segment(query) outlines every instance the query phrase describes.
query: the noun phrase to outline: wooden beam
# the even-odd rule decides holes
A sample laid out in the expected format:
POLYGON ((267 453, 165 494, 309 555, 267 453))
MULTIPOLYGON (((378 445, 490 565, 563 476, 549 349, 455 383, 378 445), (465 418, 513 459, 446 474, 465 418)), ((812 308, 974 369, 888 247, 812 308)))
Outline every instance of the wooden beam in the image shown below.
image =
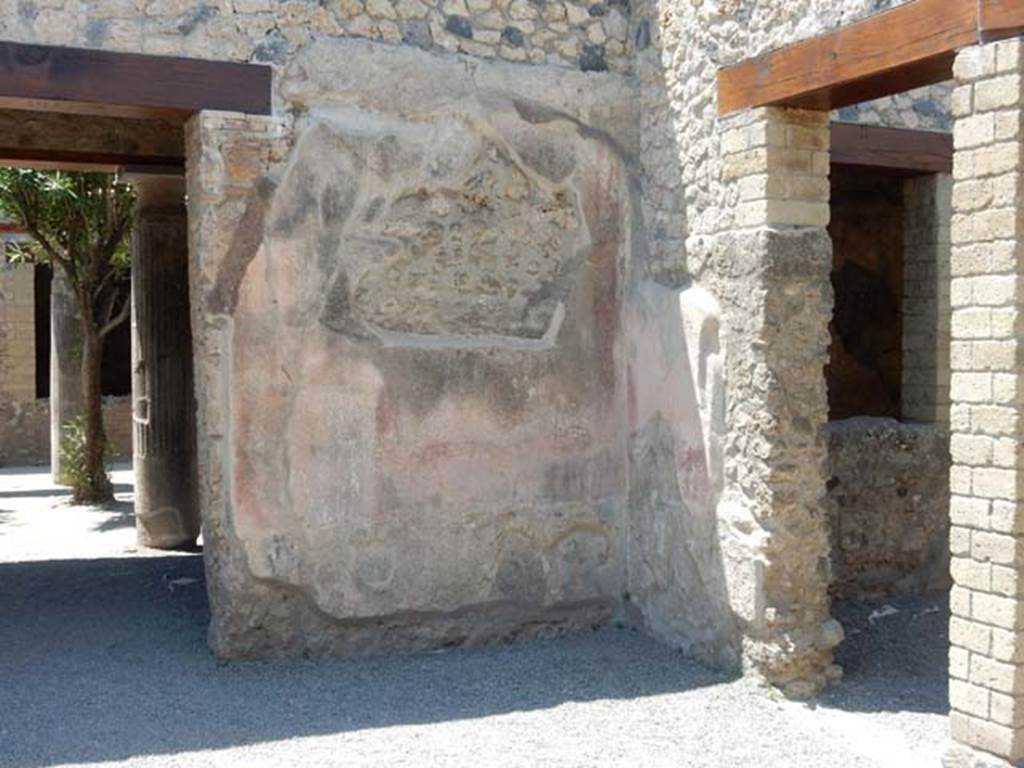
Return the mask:
POLYGON ((952 136, 946 133, 833 122, 830 129, 830 157, 832 164, 876 169, 904 175, 952 172, 953 154, 952 136))
POLYGON ((167 155, 146 155, 125 153, 15 147, 7 147, 0 144, 0 166, 15 167, 27 167, 39 169, 114 172, 125 167, 144 166, 175 170, 184 170, 184 157, 167 155))
POLYGON ((718 107, 722 115, 745 108, 773 105, 829 110, 951 79, 952 64, 958 50, 980 42, 1012 36, 1024 29, 1024 3, 1020 0, 915 0, 830 33, 794 44, 721 70, 718 75, 718 107))
POLYGON ((269 114, 271 109, 271 69, 267 66, 182 58, 0 42, 0 106, 40 110, 42 104, 61 111, 134 117, 183 117, 200 110, 222 110, 254 114, 269 114))
POLYGON ((981 42, 990 42, 1024 34, 1024 4, 1019 0, 981 0, 979 7, 979 34, 981 42))

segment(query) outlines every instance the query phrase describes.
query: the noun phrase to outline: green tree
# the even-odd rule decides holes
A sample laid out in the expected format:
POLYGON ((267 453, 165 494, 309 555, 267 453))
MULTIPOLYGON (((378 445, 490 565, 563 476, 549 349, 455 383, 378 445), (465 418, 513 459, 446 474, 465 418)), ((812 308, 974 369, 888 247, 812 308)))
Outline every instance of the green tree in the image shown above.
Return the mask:
POLYGON ((130 235, 135 198, 132 188, 112 174, 4 168, 0 170, 0 212, 22 225, 32 240, 12 246, 12 260, 47 264, 64 275, 75 297, 83 329, 81 370, 83 410, 81 424, 84 445, 72 490, 76 502, 99 502, 112 498, 112 487, 106 468, 107 440, 102 417, 101 366, 105 337, 130 316, 130 235))

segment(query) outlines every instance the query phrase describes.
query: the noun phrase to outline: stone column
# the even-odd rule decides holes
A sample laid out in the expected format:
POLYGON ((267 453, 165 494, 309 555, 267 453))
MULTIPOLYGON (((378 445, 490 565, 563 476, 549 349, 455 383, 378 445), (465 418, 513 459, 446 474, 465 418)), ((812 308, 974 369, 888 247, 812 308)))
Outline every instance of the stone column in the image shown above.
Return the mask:
POLYGON ((138 194, 137 217, 132 238, 132 387, 134 430, 135 516, 139 542, 145 546, 170 549, 194 546, 200 529, 196 474, 196 436, 188 284, 188 238, 184 178, 178 175, 135 173, 126 175, 138 194))
POLYGON ((1021 415, 1024 405, 1024 145, 1022 138, 1024 98, 1024 47, 1020 39, 966 49, 957 56, 954 72, 958 84, 954 94, 954 172, 951 271, 951 524, 952 577, 950 633, 950 667, 951 733, 955 743, 948 756, 947 765, 994 765, 1024 759, 1024 514, 1024 454, 1021 449, 1021 415))
POLYGON ((63 425, 81 414, 82 398, 82 325, 76 300, 69 284, 60 269, 55 267, 53 271, 50 312, 51 317, 50 399, 51 471, 55 482, 59 482, 61 474, 60 448, 63 425))
POLYGON ((829 219, 829 122, 827 113, 773 108, 752 110, 727 120, 722 137, 722 175, 727 187, 722 232, 714 237, 713 253, 705 260, 713 264, 713 291, 726 309, 724 342, 728 391, 724 492, 717 511, 730 602, 742 629, 744 665, 794 697, 808 697, 841 672, 832 662, 832 650, 842 637, 842 628, 829 616, 829 547, 825 516, 827 448, 824 437, 828 414, 825 373, 832 306, 831 243, 826 229, 829 219))

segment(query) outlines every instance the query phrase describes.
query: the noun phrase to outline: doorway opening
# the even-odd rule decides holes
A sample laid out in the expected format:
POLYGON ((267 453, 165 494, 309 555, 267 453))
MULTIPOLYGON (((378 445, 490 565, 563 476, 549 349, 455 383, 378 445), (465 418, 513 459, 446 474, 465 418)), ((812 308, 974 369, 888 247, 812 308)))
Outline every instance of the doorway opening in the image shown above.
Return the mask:
MULTIPOLYGON (((132 322, 112 330, 106 326, 123 314, 110 303, 102 326, 112 338, 106 349, 107 393, 101 419, 124 461, 113 465, 114 502, 106 506, 84 508, 66 503, 67 490, 52 481, 50 469, 59 468, 61 432, 79 406, 82 366, 68 365, 87 346, 76 342, 73 306, 83 298, 68 290, 66 269, 47 274, 0 257, 0 568, 8 630, 21 631, 16 615, 34 616, 48 584, 72 585, 69 567, 88 581, 118 574, 128 580, 162 578, 156 591, 161 594, 191 584, 201 611, 200 633, 208 621, 202 559, 195 553, 200 518, 213 519, 220 498, 199 499, 196 445, 208 439, 195 428, 195 415, 206 400, 197 394, 192 373, 197 352, 190 335, 189 283, 196 259, 189 254, 184 171, 186 154, 197 168, 204 149, 203 139, 185 145, 185 125, 205 111, 220 111, 227 117, 271 114, 271 69, 265 66, 75 48, 0 42, 6 86, 0 109, 0 166, 40 170, 118 174, 135 189, 136 201, 130 253, 133 303, 132 322), (46 372, 46 297, 49 301, 49 376, 46 372), (174 548, 194 551, 167 555, 161 551, 174 548), (126 361, 126 335, 132 352, 126 361), (174 575, 179 566, 189 573, 174 575)), ((0 222, 0 236, 15 240, 26 236, 12 222, 0 222)))
MULTIPOLYGON (((31 230, 12 213, 3 223, 4 252, 0 262, 0 291, 4 310, 0 314, 0 366, 5 372, 0 389, 0 567, 15 582, 43 579, 55 569, 95 573, 99 562, 120 563, 117 573, 134 573, 133 558, 145 556, 151 570, 159 552, 145 548, 136 529, 137 486, 134 468, 140 465, 140 408, 132 406, 132 382, 146 366, 192 369, 192 351, 188 348, 185 361, 174 361, 162 347, 152 363, 136 351, 140 312, 114 325, 104 337, 101 371, 102 412, 114 498, 95 504, 71 504, 66 478, 54 460, 68 461, 55 437, 63 441, 83 410, 82 366, 83 318, 65 270, 48 262, 25 260, 35 239, 31 230)), ((180 178, 181 198, 175 212, 160 210, 156 224, 147 207, 146 177, 133 184, 137 200, 132 233, 123 238, 122 248, 132 250, 134 263, 161 258, 177 260, 185 304, 161 304, 162 310, 176 310, 162 321, 176 328, 188 328, 187 282, 188 256, 183 171, 183 118, 132 118, 32 110, 0 109, 0 165, 63 174, 90 173, 113 179, 137 158, 144 158, 151 174, 154 167, 180 178), (149 253, 154 225, 164 233, 175 214, 177 242, 157 242, 158 253, 149 253)), ((184 569, 201 589, 201 564, 194 535, 181 545, 191 552, 159 557, 171 574, 184 569)), ((152 281, 134 299, 143 307, 172 290, 167 282, 152 281)), ((122 281, 120 307, 130 294, 127 276, 122 281)), ((186 396, 194 419, 195 403, 189 379, 186 396)), ((189 513, 199 518, 198 498, 192 498, 189 513)), ((180 476, 167 481, 180 484, 180 476)))
MULTIPOLYGON (((828 454, 830 472, 827 488, 832 577, 829 589, 833 614, 844 626, 846 638, 835 654, 846 675, 843 696, 870 698, 872 687, 884 683, 893 708, 943 727, 948 708, 947 664, 950 575, 949 536, 949 265, 952 180, 949 167, 895 168, 832 162, 831 175, 831 218, 828 230, 833 244, 832 284, 834 296, 829 363, 825 371, 829 399, 828 454)), ((948 136, 922 136, 920 131, 902 131, 912 145, 915 133, 925 142, 948 142, 948 136)))

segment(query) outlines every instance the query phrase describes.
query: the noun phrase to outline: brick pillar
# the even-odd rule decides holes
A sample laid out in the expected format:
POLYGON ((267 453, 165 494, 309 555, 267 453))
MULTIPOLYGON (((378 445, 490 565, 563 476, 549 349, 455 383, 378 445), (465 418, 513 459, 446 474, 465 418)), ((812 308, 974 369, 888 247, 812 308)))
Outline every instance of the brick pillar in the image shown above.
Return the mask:
POLYGON ((841 627, 829 616, 829 548, 825 516, 827 447, 824 438, 828 409, 824 375, 832 310, 831 243, 826 230, 829 218, 829 115, 823 112, 761 108, 730 119, 722 138, 723 177, 729 186, 727 208, 736 212, 731 226, 715 238, 715 292, 727 309, 725 328, 726 378, 729 383, 725 451, 725 489, 717 512, 730 602, 742 629, 744 665, 795 698, 813 694, 841 671, 832 664, 832 650, 842 637, 841 627))
POLYGON ((77 303, 70 286, 60 269, 56 268, 53 272, 51 296, 50 429, 51 471, 55 482, 59 482, 61 473, 60 450, 61 435, 64 425, 82 413, 82 380, 81 369, 82 327, 77 303))
POLYGON ((907 179, 902 186, 905 209, 904 234, 904 269, 902 303, 902 343, 903 351, 901 416, 906 420, 947 425, 949 416, 950 346, 950 278, 949 274, 951 197, 952 179, 948 174, 930 174, 907 179))
POLYGON ((143 545, 158 548, 179 548, 194 545, 200 530, 197 487, 195 408, 188 280, 188 239, 184 178, 180 175, 131 173, 126 176, 138 194, 138 210, 132 238, 132 273, 133 461, 135 476, 135 515, 138 538, 143 545))
POLYGON ((949 765, 994 765, 989 757, 982 763, 974 748, 1015 762, 1024 758, 1024 563, 1024 516, 1020 513, 1024 489, 1024 458, 1020 446, 1021 409, 1024 404, 1024 327, 1022 323, 1024 304, 1024 183, 1022 131, 1024 48, 1020 39, 966 49, 957 56, 954 72, 958 85, 954 93, 954 171, 951 272, 951 474, 951 538, 953 589, 951 594, 950 659, 951 734, 956 744, 950 752, 949 765))

